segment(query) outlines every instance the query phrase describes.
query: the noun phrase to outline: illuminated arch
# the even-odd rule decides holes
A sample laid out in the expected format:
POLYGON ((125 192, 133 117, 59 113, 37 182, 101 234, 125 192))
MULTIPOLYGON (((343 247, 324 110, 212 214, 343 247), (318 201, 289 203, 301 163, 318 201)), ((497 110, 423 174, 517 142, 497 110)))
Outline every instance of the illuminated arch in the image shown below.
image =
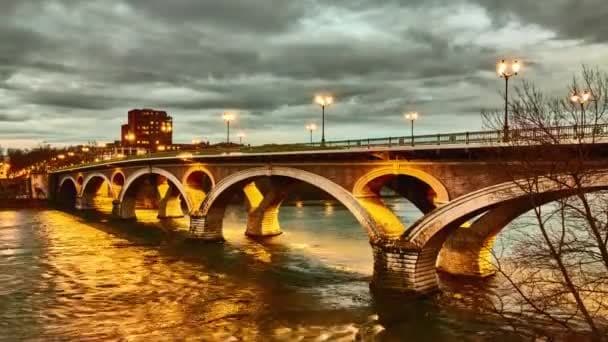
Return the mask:
MULTIPOLYGON (((218 182, 208 195, 201 207, 200 212, 201 216, 206 216, 220 195, 227 191, 234 191, 233 186, 248 180, 263 176, 280 176, 299 180, 314 186, 326 192, 331 195, 345 206, 355 217, 367 233, 372 240, 383 236, 376 225, 374 220, 370 215, 348 191, 341 186, 322 176, 309 172, 297 169, 284 167, 260 167, 245 170, 233 174, 225 178, 218 182)), ((237 190, 242 192, 242 189, 237 190)))
POLYGON ((449 194, 445 186, 435 177, 423 171, 414 168, 406 167, 388 166, 390 167, 383 167, 372 170, 358 179, 353 188, 353 195, 356 197, 362 197, 368 195, 368 191, 367 187, 370 182, 380 177, 390 175, 403 175, 412 177, 425 183, 435 192, 435 203, 440 205, 449 202, 450 199, 449 194))
MULTIPOLYGON (((401 239, 411 243, 419 248, 423 248, 436 237, 441 235, 444 230, 453 228, 468 220, 497 206, 524 198, 528 195, 518 184, 520 182, 505 182, 470 193, 455 199, 425 216, 404 232, 401 239)), ((542 178, 538 182, 538 187, 539 204, 547 203, 562 198, 572 196, 571 188, 558 188, 553 180, 542 178)), ((603 171, 591 180, 587 179, 581 188, 586 192, 605 190, 608 186, 608 171, 603 171)), ((526 211, 522 209, 519 214, 526 211)))
POLYGON ((213 174, 205 167, 201 165, 196 165, 191 167, 185 172, 183 177, 182 178, 182 184, 187 184, 187 181, 190 176, 195 172, 202 172, 209 178, 211 182, 211 186, 214 187, 216 183, 213 174))
POLYGON ((91 173, 85 178, 84 179, 82 187, 80 190, 80 196, 84 195, 85 192, 90 181, 95 178, 101 178, 106 182, 108 183, 109 188, 112 195, 112 198, 116 198, 116 194, 114 190, 112 182, 110 180, 105 174, 101 173, 91 173))
POLYGON ((62 189, 61 188, 64 184, 64 182, 68 181, 68 180, 72 182, 74 185, 77 191, 77 196, 79 192, 80 194, 80 187, 78 183, 75 178, 69 175, 66 175, 61 178, 58 185, 58 189, 62 189))
POLYGON ((178 190, 186 203, 189 212, 193 211, 192 205, 187 195, 186 190, 183 185, 177 177, 171 173, 163 169, 155 167, 151 167, 138 170, 132 174, 126 179, 119 196, 119 200, 122 202, 126 193, 135 180, 144 175, 151 174, 155 174, 163 176, 169 180, 178 190))
POLYGON ((64 176, 60 181, 56 193, 56 197, 57 201, 61 206, 65 206, 69 209, 74 209, 78 197, 79 191, 79 187, 77 181, 71 176, 64 176))
POLYGON ((118 169, 113 172, 110 178, 110 179, 112 186, 114 186, 116 185, 115 181, 115 177, 118 175, 121 175, 123 180, 123 184, 119 186, 124 186, 126 179, 124 172, 122 170, 118 169))

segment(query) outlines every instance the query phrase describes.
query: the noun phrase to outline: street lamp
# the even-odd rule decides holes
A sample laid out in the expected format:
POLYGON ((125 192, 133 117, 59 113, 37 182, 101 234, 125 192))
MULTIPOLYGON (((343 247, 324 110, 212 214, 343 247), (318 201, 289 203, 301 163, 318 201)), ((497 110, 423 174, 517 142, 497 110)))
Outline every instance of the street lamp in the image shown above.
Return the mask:
POLYGON ((585 109, 585 103, 586 103, 592 98, 591 94, 588 90, 584 90, 581 94, 576 89, 570 97, 570 101, 575 104, 580 104, 581 111, 582 117, 582 122, 581 126, 584 126, 586 124, 585 109))
POLYGON ((227 144, 231 143, 230 142, 230 122, 234 120, 235 118, 235 117, 234 113, 230 112, 224 112, 222 115, 223 120, 226 122, 227 132, 227 144))
POLYGON ((129 142, 129 155, 132 154, 131 151, 131 144, 132 146, 136 138, 135 134, 131 132, 129 132, 125 137, 128 142, 129 142))
POLYGON ((405 119, 410 121, 411 123, 411 145, 414 146, 414 121, 416 121, 417 120, 419 116, 418 112, 409 112, 404 114, 405 119))
POLYGON ((499 76, 505 79, 505 101, 504 124, 504 142, 507 142, 509 138, 508 111, 508 84, 509 78, 518 74, 521 68, 521 64, 516 60, 510 63, 505 62, 503 59, 497 66, 497 72, 499 76))
POLYGON ((326 107, 334 103, 334 99, 333 96, 325 94, 326 95, 320 94, 315 96, 314 101, 317 104, 322 107, 322 135, 321 144, 325 146, 325 132, 324 127, 325 107, 326 107))
POLYGON ((312 146, 313 142, 313 131, 317 129, 317 127, 315 123, 311 123, 311 124, 306 125, 306 129, 310 132, 310 143, 312 146))
POLYGON ((241 133, 240 131, 237 135, 239 139, 239 144, 242 145, 243 145, 243 141, 242 143, 244 136, 245 138, 245 133, 241 131, 241 133))

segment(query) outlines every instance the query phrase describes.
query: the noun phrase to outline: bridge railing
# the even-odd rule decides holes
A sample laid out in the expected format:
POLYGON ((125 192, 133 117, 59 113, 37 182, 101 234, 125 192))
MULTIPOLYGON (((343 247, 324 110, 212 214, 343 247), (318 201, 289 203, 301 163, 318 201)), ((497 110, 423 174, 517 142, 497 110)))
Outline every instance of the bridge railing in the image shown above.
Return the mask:
MULTIPOLYGON (((188 158, 188 154, 205 155, 241 154, 256 153, 288 152, 340 149, 411 146, 469 145, 467 144, 484 145, 500 144, 504 142, 504 131, 494 130, 496 131, 480 131, 440 134, 435 134, 408 136, 397 136, 377 138, 352 139, 321 142, 286 144, 272 144, 257 146, 246 146, 223 148, 216 147, 202 150, 187 150, 160 152, 150 154, 126 156, 109 160, 102 160, 96 163, 86 163, 86 165, 92 165, 118 161, 145 159, 149 157, 159 158, 166 157, 188 158)), ((549 140, 561 143, 570 143, 580 139, 595 139, 608 138, 608 124, 596 124, 598 125, 572 126, 564 126, 528 129, 517 129, 509 130, 509 139, 513 141, 532 142, 536 141, 540 142, 549 140)), ((63 168, 75 167, 79 165, 72 165, 63 168)))
MULTIPOLYGON (((469 144, 496 144, 504 142, 504 131, 500 130, 493 131, 480 131, 440 134, 421 135, 409 136, 397 136, 378 138, 352 139, 332 141, 307 143, 300 145, 306 145, 315 148, 348 148, 367 147, 367 148, 378 147, 415 146, 469 144)), ((539 141, 551 139, 560 142, 569 142, 573 140, 584 138, 604 138, 608 137, 608 124, 600 124, 598 125, 572 126, 564 126, 550 127, 542 129, 538 128, 530 129, 517 129, 509 130, 508 134, 508 138, 513 141, 539 141)))

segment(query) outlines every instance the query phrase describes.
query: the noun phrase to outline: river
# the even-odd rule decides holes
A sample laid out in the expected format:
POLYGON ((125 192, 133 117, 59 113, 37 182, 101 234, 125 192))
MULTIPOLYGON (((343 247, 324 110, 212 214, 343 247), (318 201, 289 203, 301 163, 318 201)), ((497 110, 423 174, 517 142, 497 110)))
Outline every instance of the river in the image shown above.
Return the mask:
MULTIPOLYGON (((186 240, 187 219, 158 221, 153 212, 138 212, 139 222, 116 221, 101 213, 70 213, 49 209, 0 211, 0 340, 64 340, 68 341, 131 340, 163 341, 167 340, 350 341, 354 339, 394 341, 441 341, 484 340, 496 334, 499 322, 479 318, 472 310, 437 299, 415 300, 372 295, 369 285, 373 261, 366 234, 347 210, 332 201, 310 201, 282 207, 280 217, 284 234, 265 241, 254 241, 243 236, 246 217, 241 207, 229 208, 224 226, 225 244, 208 244, 186 240)), ((408 223, 420 214, 405 202, 395 199, 389 204, 408 223)))

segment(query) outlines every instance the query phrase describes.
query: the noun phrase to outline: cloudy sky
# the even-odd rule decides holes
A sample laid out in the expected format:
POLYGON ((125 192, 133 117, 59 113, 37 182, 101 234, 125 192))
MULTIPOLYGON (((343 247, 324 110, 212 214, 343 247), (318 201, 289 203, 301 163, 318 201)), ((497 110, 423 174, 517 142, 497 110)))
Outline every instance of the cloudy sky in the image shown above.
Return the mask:
POLYGON ((495 75, 495 61, 501 58, 517 58, 524 61, 523 73, 514 83, 528 78, 553 94, 564 93, 566 84, 582 64, 608 69, 608 3, 604 0, 276 0, 123 0, 84 1, 70 0, 0 0, 0 146, 31 146, 43 141, 58 144, 82 143, 88 140, 109 141, 119 138, 119 128, 130 108, 152 107, 169 111, 175 120, 175 142, 187 142, 196 137, 218 142, 225 135, 220 113, 227 109, 238 110, 237 130, 243 130, 251 144, 275 142, 300 142, 309 139, 304 127, 309 122, 320 124, 320 109, 311 104, 314 93, 321 91, 334 93, 338 103, 327 111, 327 138, 332 139, 402 135, 410 133, 401 113, 415 109, 422 114, 416 128, 420 134, 481 129, 480 108, 501 108, 501 82, 495 75))

